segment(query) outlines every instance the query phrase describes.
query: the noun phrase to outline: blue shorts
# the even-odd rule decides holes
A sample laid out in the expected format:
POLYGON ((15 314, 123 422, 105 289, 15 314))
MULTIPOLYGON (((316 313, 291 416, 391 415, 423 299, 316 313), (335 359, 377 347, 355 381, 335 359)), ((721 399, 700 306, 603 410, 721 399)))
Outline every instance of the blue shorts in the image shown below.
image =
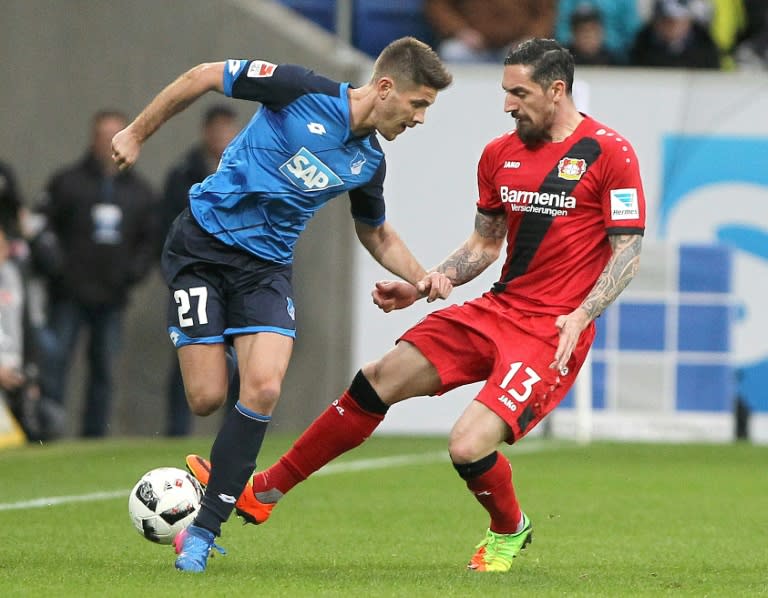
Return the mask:
POLYGON ((188 209, 175 219, 166 239, 161 261, 161 270, 170 291, 167 320, 170 338, 177 348, 191 344, 207 344, 224 343, 233 336, 263 332, 272 332, 295 338, 295 312, 291 279, 293 267, 264 261, 240 249, 226 245, 200 228, 188 209))

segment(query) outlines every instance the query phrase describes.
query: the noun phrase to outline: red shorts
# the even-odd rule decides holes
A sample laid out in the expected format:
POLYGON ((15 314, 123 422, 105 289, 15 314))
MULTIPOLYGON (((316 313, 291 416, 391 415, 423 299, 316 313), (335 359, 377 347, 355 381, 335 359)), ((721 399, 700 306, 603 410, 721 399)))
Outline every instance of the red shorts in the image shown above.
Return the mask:
POLYGON ((439 395, 459 386, 485 380, 486 384, 475 398, 502 418, 511 429, 510 443, 521 438, 537 425, 540 420, 560 403, 572 385, 594 339, 594 324, 590 324, 582 333, 565 371, 559 372, 549 367, 553 360, 559 338, 554 316, 525 314, 501 302, 494 294, 489 292, 474 300, 433 312, 397 339, 412 343, 436 368, 442 383, 439 395))

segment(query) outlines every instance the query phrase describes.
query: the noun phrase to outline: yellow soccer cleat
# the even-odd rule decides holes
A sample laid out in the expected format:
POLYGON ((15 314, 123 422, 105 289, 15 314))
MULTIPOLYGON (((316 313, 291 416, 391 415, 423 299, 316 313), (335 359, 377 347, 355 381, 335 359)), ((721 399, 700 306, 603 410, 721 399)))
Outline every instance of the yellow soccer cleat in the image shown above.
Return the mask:
POLYGON ((466 567, 471 570, 481 572, 506 572, 510 570, 514 558, 532 542, 532 524, 523 512, 524 528, 516 534, 499 534, 487 529, 486 538, 476 547, 476 551, 466 567))

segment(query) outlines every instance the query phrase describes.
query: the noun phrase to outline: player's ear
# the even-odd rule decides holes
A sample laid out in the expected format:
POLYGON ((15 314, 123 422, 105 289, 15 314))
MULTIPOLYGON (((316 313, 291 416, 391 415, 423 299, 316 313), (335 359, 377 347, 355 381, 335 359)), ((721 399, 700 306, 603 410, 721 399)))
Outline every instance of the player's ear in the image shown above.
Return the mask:
POLYGON ((552 83, 549 90, 553 101, 559 101, 566 95, 565 88, 565 82, 561 80, 557 80, 552 83))
POLYGON ((385 76, 378 78, 376 85, 376 89, 377 93, 382 100, 386 99, 390 92, 394 87, 394 82, 392 78, 385 76))

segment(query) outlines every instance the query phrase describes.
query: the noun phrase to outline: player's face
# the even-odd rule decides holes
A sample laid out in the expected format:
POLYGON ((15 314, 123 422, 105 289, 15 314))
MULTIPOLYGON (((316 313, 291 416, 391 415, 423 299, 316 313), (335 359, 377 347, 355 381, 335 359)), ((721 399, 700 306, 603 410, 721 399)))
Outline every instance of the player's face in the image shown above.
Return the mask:
POLYGON ((94 123, 92 131, 91 148, 92 153, 101 164, 111 169, 114 165, 112 158, 112 138, 126 126, 127 122, 116 116, 105 116, 94 123))
POLYGON ((382 79, 379 83, 378 90, 380 101, 376 129, 386 140, 391 141, 408 128, 424 123, 426 109, 434 103, 438 92, 434 89, 426 86, 397 87, 391 80, 382 79))
POLYGON ((507 65, 504 69, 502 84, 505 94, 504 110, 512 116, 515 120, 518 135, 526 146, 532 147, 544 142, 551 141, 551 130, 555 121, 556 104, 554 100, 555 94, 552 86, 544 89, 530 78, 531 67, 520 65, 507 65))
POLYGON ((220 116, 215 118, 204 127, 203 134, 203 142, 208 152, 215 157, 219 158, 237 133, 238 129, 236 120, 227 116, 220 116))

